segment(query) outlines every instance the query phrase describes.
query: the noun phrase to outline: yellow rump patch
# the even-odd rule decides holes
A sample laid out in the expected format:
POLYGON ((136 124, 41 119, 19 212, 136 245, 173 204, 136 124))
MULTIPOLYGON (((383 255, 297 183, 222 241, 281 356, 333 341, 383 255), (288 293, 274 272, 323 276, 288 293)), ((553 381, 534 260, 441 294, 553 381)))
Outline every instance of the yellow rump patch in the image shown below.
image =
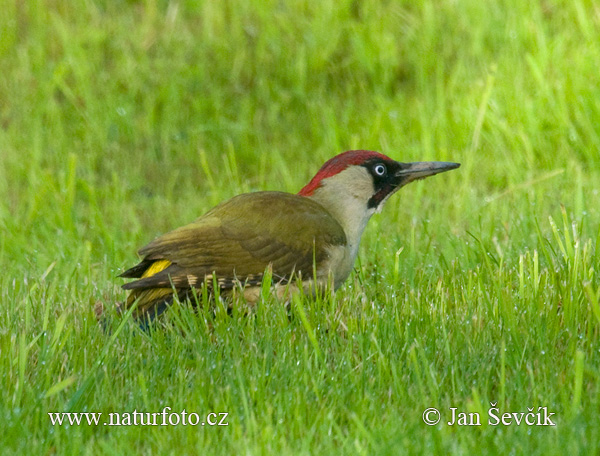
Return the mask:
MULTIPOLYGON (((126 303, 128 309, 135 301, 139 299, 138 309, 135 311, 140 314, 152 307, 157 302, 173 294, 173 290, 170 288, 153 288, 155 289, 139 290, 132 290, 128 297, 126 303)), ((164 270, 170 266, 172 262, 168 260, 157 260, 150 265, 141 276, 141 278, 145 278, 150 277, 164 270)))
POLYGON ((172 262, 168 260, 157 260, 150 265, 142 275, 141 277, 143 278, 150 277, 162 271, 168 267, 172 264, 172 262))

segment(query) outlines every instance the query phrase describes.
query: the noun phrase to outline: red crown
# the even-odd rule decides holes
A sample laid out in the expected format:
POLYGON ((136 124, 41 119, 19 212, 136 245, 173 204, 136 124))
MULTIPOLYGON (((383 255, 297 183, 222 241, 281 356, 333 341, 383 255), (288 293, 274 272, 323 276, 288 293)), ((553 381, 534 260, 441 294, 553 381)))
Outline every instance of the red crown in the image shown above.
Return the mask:
POLYGON ((370 159, 377 158, 384 160, 390 160, 390 158, 378 152, 365 150, 350 150, 342 153, 332 158, 326 162, 324 164, 308 184, 300 190, 298 194, 302 196, 309 196, 313 194, 315 190, 319 187, 323 179, 328 178, 337 174, 344 170, 349 166, 354 165, 359 165, 370 159))

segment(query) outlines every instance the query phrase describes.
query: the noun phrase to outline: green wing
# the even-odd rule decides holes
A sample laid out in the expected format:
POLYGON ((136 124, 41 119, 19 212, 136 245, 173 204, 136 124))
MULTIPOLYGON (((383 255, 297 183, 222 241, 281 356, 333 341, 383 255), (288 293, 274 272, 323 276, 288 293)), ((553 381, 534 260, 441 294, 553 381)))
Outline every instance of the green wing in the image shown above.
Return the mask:
POLYGON ((237 196, 216 207, 192 223, 161 236, 140 250, 142 262, 124 273, 123 277, 142 277, 127 284, 122 288, 136 290, 152 288, 186 288, 202 284, 205 277, 215 273, 223 288, 231 288, 235 282, 251 284, 260 283, 264 271, 270 264, 273 272, 274 281, 287 281, 293 272, 313 276, 313 264, 318 264, 327 259, 327 245, 345 245, 346 237, 343 229, 325 208, 318 203, 305 197, 281 192, 257 192, 237 196), (155 262, 169 260, 169 266, 153 275, 144 274, 155 262))

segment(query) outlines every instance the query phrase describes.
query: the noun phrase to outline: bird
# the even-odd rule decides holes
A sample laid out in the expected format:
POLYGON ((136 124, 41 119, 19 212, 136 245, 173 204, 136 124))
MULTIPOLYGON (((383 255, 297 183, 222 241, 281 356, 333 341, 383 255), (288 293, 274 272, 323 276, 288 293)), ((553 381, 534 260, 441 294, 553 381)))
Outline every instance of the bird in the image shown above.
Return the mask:
POLYGON ((398 162, 379 152, 367 150, 350 150, 337 155, 325 162, 311 180, 296 194, 277 191, 261 191, 241 194, 219 204, 191 223, 161 235, 139 250, 140 262, 121 274, 120 278, 135 279, 121 286, 130 293, 125 302, 117 305, 121 312, 131 309, 135 319, 154 319, 168 308, 175 298, 183 301, 204 292, 214 292, 217 286, 221 297, 235 295, 236 290, 252 305, 259 300, 262 281, 269 273, 272 287, 278 297, 288 297, 300 290, 313 295, 320 289, 329 286, 336 290, 344 283, 353 269, 362 235, 371 216, 380 211, 390 197, 408 183, 457 168, 461 164, 450 162, 398 162))

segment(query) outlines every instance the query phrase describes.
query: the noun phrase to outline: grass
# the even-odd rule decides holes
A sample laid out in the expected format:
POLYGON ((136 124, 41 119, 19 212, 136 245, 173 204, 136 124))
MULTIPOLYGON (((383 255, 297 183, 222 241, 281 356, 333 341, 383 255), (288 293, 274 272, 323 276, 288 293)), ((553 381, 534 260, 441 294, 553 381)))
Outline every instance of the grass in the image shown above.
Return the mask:
POLYGON ((385 454, 426 453, 597 454, 600 450, 600 280, 600 100, 600 9, 589 1, 457 1, 187 2, 151 1, 8 2, 0 20, 0 297, 0 414, 3 423, 0 445, 4 454, 207 454, 385 454), (95 323, 91 306, 98 299, 112 302, 124 298, 115 275, 136 262, 135 250, 159 234, 190 221, 215 204, 238 193, 263 189, 297 191, 328 157, 351 148, 376 149, 402 161, 443 160, 462 162, 461 169, 406 187, 369 223, 354 274, 333 297, 295 300, 289 314, 267 291, 253 314, 203 308, 197 315, 184 305, 174 306, 160 326, 144 334, 128 321, 115 322, 109 335, 95 323), (48 412, 161 412, 165 406, 194 413, 227 412, 229 426, 51 426, 48 412), (486 425, 491 401, 503 412, 522 412, 545 405, 554 414, 556 427, 486 425), (450 407, 482 415, 481 427, 446 426, 450 407), (443 410, 442 423, 425 426, 421 413, 430 406, 443 410))

